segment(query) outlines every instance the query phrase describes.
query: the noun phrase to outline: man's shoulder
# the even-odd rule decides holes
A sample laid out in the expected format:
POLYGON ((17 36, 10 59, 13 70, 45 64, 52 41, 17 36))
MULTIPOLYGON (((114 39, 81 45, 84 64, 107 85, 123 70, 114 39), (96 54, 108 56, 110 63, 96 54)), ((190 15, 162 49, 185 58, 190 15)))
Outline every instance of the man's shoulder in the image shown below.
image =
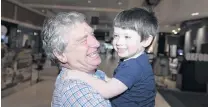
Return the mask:
POLYGON ((90 94, 99 95, 97 91, 92 88, 91 86, 84 82, 80 80, 66 80, 61 87, 56 87, 59 88, 63 88, 59 90, 61 91, 60 93, 65 96, 70 96, 79 95, 90 94))
POLYGON ((92 89, 93 88, 86 83, 80 80, 67 79, 69 80, 64 80, 62 84, 64 84, 64 88, 68 90, 69 89, 77 89, 75 88, 79 89, 84 88, 88 88, 92 89))
POLYGON ((100 105, 97 107, 106 107, 104 106, 99 106, 103 104, 106 105, 110 105, 109 101, 104 99, 99 93, 86 83, 81 81, 82 80, 66 80, 64 86, 60 91, 59 89, 60 94, 58 95, 61 97, 57 100, 61 102, 59 104, 66 106, 66 105, 68 106, 85 107, 95 107, 96 105, 100 105))

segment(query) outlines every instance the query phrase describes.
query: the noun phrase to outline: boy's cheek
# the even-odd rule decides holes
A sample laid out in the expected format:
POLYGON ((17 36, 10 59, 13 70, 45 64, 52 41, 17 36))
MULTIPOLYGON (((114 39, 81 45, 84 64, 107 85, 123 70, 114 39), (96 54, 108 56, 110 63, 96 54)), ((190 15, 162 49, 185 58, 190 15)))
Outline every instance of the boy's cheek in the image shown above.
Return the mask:
POLYGON ((132 45, 128 46, 128 49, 131 53, 134 52, 139 49, 140 46, 136 45, 132 45))

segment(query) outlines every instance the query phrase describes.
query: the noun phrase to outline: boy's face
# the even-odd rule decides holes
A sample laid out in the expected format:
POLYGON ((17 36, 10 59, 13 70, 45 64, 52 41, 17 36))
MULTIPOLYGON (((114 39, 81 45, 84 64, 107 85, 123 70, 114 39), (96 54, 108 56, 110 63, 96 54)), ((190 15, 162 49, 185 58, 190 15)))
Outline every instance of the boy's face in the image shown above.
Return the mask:
POLYGON ((114 27, 114 35, 113 44, 114 48, 117 52, 119 56, 119 57, 124 58, 129 58, 134 56, 139 53, 144 51, 145 47, 147 47, 151 42, 148 44, 145 39, 144 42, 141 42, 141 37, 136 31, 128 29, 124 29, 116 27, 114 27))

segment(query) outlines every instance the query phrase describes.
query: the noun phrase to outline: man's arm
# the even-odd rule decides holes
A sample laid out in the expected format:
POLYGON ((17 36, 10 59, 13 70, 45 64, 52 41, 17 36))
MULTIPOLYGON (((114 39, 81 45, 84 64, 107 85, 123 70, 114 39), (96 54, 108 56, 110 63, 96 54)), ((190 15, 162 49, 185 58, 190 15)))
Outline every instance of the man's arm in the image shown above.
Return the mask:
POLYGON ((66 107, 70 106, 79 107, 111 107, 111 105, 109 101, 105 99, 98 93, 95 90, 91 89, 93 88, 84 83, 80 83, 68 89, 65 93, 62 98, 63 104, 62 102, 63 106, 62 104, 63 107, 67 106, 66 107))

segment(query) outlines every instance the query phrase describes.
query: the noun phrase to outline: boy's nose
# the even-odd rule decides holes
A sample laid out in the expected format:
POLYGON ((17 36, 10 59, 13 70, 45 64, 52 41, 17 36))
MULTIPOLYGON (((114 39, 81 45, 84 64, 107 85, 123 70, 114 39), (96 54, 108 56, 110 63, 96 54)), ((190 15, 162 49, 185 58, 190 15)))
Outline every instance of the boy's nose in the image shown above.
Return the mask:
POLYGON ((125 43, 125 39, 120 37, 120 38, 117 39, 116 45, 120 45, 119 46, 124 44, 125 43))

